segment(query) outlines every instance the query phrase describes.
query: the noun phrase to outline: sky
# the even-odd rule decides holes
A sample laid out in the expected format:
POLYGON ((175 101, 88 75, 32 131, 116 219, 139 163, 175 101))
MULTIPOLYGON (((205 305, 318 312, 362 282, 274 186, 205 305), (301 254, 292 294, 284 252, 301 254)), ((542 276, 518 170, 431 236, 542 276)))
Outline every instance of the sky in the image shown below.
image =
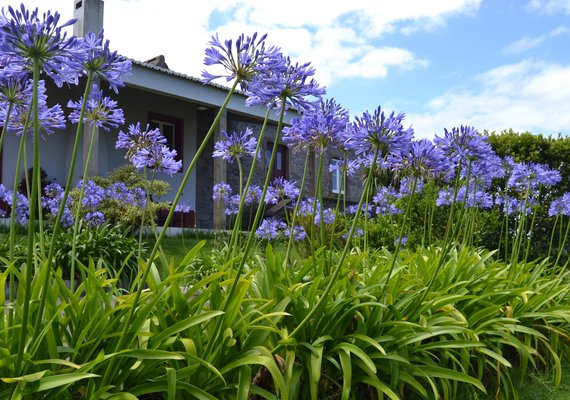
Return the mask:
MULTIPOLYGON (((203 69, 204 51, 212 35, 217 33, 221 39, 235 39, 241 34, 268 33, 267 43, 278 46, 295 62, 310 62, 316 69, 315 79, 328 90, 325 98, 333 98, 355 117, 380 107, 387 112, 405 112, 404 125, 413 127, 417 138, 442 135, 444 129, 467 125, 483 130, 498 132, 509 129, 547 135, 570 135, 570 0, 289 0, 285 2, 262 0, 105 0, 104 35, 109 39, 111 48, 128 57, 144 62, 162 53, 171 70, 198 77, 203 69)), ((23 0, 27 7, 60 12, 64 21, 73 17, 74 0, 23 0)), ((18 6, 20 2, 0 1, 0 6, 18 6)))

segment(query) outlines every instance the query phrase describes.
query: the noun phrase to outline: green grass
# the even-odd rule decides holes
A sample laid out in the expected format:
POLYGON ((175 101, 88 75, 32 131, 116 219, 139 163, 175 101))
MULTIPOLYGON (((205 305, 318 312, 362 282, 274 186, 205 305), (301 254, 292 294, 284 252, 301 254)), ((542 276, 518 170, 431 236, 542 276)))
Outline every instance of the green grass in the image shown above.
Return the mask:
POLYGON ((570 363, 566 361, 563 365, 563 376, 560 387, 556 388, 554 385, 554 380, 551 374, 534 372, 529 373, 524 383, 521 387, 520 394, 520 400, 570 400, 570 363))

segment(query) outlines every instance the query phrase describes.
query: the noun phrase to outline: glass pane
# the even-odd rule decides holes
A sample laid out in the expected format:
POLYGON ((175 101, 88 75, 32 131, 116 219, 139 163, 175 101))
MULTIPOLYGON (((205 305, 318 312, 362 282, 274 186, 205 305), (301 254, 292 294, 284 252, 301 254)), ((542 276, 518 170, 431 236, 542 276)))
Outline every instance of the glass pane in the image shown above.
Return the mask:
POLYGON ((276 168, 279 172, 280 171, 283 169, 282 164, 282 154, 281 152, 277 152, 276 157, 276 168))

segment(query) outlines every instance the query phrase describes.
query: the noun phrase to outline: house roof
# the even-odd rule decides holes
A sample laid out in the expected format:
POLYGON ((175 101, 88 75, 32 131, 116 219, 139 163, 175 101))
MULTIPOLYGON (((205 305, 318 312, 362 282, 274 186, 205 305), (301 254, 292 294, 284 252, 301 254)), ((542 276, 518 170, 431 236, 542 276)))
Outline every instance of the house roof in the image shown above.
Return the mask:
MULTIPOLYGON (((157 62, 144 62, 131 59, 133 66, 132 73, 125 78, 125 83, 134 87, 193 102, 202 105, 212 107, 221 107, 229 91, 228 87, 215 83, 204 83, 201 79, 157 65, 165 60, 157 60, 157 62)), ((228 110, 247 116, 264 119, 267 110, 262 106, 250 107, 245 106, 245 95, 237 89, 230 101, 227 106, 228 110)), ((285 115, 284 122, 289 123, 291 118, 297 113, 292 112, 285 115)), ((274 113, 270 113, 270 120, 277 120, 274 113)))

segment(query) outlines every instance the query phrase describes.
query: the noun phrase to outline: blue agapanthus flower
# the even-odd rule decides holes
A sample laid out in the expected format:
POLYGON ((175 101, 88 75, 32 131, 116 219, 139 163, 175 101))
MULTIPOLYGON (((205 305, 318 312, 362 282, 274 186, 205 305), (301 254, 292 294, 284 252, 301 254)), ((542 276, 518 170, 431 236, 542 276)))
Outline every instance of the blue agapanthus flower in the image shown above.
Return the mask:
POLYGON ((207 66, 221 66, 223 71, 213 74, 204 70, 202 73, 202 80, 207 83, 219 78, 225 78, 228 82, 238 78, 241 90, 245 91, 248 87, 249 83, 258 72, 267 68, 278 70, 283 67, 280 65, 283 63, 280 49, 274 46, 266 46, 266 33, 260 37, 255 32, 251 37, 241 34, 235 42, 235 46, 233 40, 226 40, 222 44, 217 34, 213 36, 208 44, 211 45, 205 51, 206 55, 203 62, 207 66))
POLYGON ((4 23, 0 32, 0 54, 1 64, 6 65, 5 72, 26 70, 32 71, 34 61, 39 63, 42 71, 53 79, 59 87, 64 83, 70 83, 77 84, 82 71, 81 62, 84 56, 84 51, 77 38, 73 36, 68 38, 63 28, 71 25, 77 20, 73 19, 60 25, 60 14, 56 12, 52 14, 48 11, 40 19, 38 8, 31 12, 22 4, 18 10, 11 7, 2 10, 2 17, 4 23))
POLYGON ((300 190, 294 181, 290 181, 282 177, 276 177, 271 183, 267 190, 265 201, 268 204, 277 204, 279 201, 289 199, 294 200, 300 195, 300 190))
POLYGON ((213 157, 221 157, 225 160, 231 163, 236 159, 240 159, 247 156, 255 157, 255 155, 257 144, 257 140, 253 135, 251 128, 246 128, 246 130, 242 132, 238 132, 234 131, 230 136, 226 131, 222 131, 221 133, 224 139, 217 141, 214 145, 213 157))
POLYGON ((414 133, 412 127, 404 128, 403 121, 405 117, 403 113, 396 114, 393 112, 387 117, 380 106, 371 114, 367 111, 360 117, 356 117, 355 121, 350 127, 350 134, 346 143, 346 147, 355 151, 356 155, 361 155, 368 159, 368 164, 370 164, 370 158, 377 150, 380 161, 391 154, 398 154, 407 151, 412 141, 414 133))
POLYGON ((303 114, 301 118, 293 118, 290 126, 283 129, 283 140, 291 147, 302 150, 314 150, 321 154, 327 149, 334 148, 342 149, 347 138, 347 126, 349 122, 349 115, 347 110, 343 108, 333 99, 320 102, 318 106, 309 109, 303 114))
POLYGON ((275 219, 270 218, 268 219, 264 219, 256 231, 256 235, 259 239, 272 240, 276 239, 278 237, 282 230, 286 229, 287 225, 282 221, 275 219))
POLYGON ((245 94, 249 97, 246 100, 246 105, 250 106, 263 105, 278 112, 284 104, 284 110, 292 109, 300 113, 310 110, 315 107, 320 101, 321 97, 325 94, 326 90, 318 84, 314 78, 315 70, 309 63, 301 64, 292 64, 289 57, 285 57, 283 61, 284 68, 270 68, 260 69, 258 74, 254 76, 245 94))
POLYGON ((548 215, 552 217, 553 216, 570 216, 570 192, 563 193, 563 195, 556 199, 552 200, 549 210, 548 215))
POLYGON ((84 55, 82 62, 82 66, 86 74, 90 73, 95 77, 103 78, 115 92, 118 93, 118 87, 124 87, 123 77, 131 71, 131 61, 117 54, 117 52, 109 50, 109 41, 103 39, 103 30, 97 35, 91 32, 86 34, 84 38, 80 38, 78 45, 82 50, 84 55))
MULTIPOLYGON (((104 97, 102 92, 97 85, 93 85, 86 104, 83 121, 90 124, 103 129, 108 132, 112 128, 116 128, 125 123, 124 115, 122 109, 118 108, 118 103, 109 97, 104 97)), ((83 98, 75 102, 69 100, 67 107, 73 109, 69 116, 69 120, 74 123, 78 123, 81 113, 83 98)))

